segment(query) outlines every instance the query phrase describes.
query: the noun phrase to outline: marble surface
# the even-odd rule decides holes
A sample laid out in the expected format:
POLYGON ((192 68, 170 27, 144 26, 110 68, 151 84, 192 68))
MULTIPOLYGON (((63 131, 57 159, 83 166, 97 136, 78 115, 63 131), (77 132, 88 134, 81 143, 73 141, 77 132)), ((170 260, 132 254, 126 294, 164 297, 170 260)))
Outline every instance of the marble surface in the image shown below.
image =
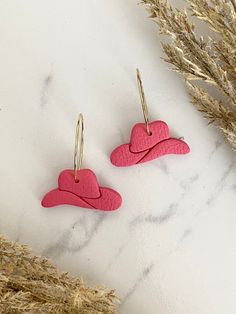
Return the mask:
POLYGON ((82 276, 89 284, 103 284, 116 289, 122 301, 119 313, 138 314, 236 314, 236 195, 236 175, 235 156, 224 139, 215 128, 211 127, 191 105, 183 83, 177 75, 171 72, 160 58, 162 54, 155 25, 148 19, 144 8, 133 0, 45 1, 33 1, 1 0, 0 5, 0 36, 1 40, 0 59, 0 135, 1 151, 0 178, 1 212, 0 231, 12 239, 31 245, 35 253, 49 256, 60 268, 82 276), (112 213, 104 213, 66 206, 49 209, 41 208, 40 201, 44 194, 56 185, 58 173, 63 169, 73 167, 73 151, 75 124, 79 112, 83 112, 86 125, 84 167, 90 167, 95 171, 101 184, 116 188, 123 195, 123 204, 119 211, 112 213), (143 120, 135 77, 135 69, 138 65, 141 71, 152 120, 161 119, 168 123, 172 134, 177 137, 184 137, 191 147, 191 154, 184 156, 167 156, 149 163, 126 169, 114 168, 109 161, 109 154, 115 146, 128 140, 131 126, 135 123, 143 120))

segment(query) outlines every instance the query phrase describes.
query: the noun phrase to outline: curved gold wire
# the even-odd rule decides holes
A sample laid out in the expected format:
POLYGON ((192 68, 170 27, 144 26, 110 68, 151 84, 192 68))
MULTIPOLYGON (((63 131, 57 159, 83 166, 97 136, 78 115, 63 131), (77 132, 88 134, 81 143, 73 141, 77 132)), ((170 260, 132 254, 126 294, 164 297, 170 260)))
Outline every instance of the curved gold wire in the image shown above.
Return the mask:
POLYGON ((84 140, 84 125, 83 116, 80 112, 76 127, 75 141, 74 154, 74 178, 77 183, 79 180, 77 171, 81 169, 83 158, 84 140), (78 147, 79 149, 79 158, 78 155, 78 147))
POLYGON ((149 117, 147 104, 145 96, 142 82, 140 74, 139 69, 136 69, 137 79, 138 85, 140 96, 141 102, 143 113, 144 119, 146 126, 146 128, 148 135, 152 135, 151 134, 149 127, 149 117))

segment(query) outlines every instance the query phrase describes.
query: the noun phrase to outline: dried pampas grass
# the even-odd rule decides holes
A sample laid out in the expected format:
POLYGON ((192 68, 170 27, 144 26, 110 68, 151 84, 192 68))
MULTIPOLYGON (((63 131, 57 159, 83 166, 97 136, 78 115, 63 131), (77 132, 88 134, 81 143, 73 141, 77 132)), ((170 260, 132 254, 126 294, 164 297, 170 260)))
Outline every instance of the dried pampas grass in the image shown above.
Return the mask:
POLYGON ((108 314, 117 313, 116 308, 116 298, 113 290, 109 291, 103 288, 89 288, 85 286, 80 278, 74 278, 65 273, 61 273, 46 259, 30 255, 29 249, 25 246, 12 242, 7 241, 4 237, 0 236, 0 313, 8 314, 17 313, 69 313, 92 314, 99 314, 104 313, 108 314))
POLYGON ((188 87, 192 102, 204 115, 209 120, 209 124, 213 122, 222 132, 235 151, 236 149, 236 0, 188 0, 190 15, 194 16, 205 23, 212 33, 211 37, 197 36, 195 29, 195 25, 191 22, 186 10, 174 9, 170 5, 166 0, 141 0, 147 7, 151 14, 151 18, 155 20, 159 26, 160 34, 167 35, 170 39, 170 43, 163 43, 162 45, 166 56, 165 61, 172 65, 174 70, 183 75, 186 81, 188 87), (222 97, 213 96, 207 89, 207 85, 211 85, 221 93, 222 97), (204 82, 205 88, 199 87, 195 82, 200 80, 204 82))

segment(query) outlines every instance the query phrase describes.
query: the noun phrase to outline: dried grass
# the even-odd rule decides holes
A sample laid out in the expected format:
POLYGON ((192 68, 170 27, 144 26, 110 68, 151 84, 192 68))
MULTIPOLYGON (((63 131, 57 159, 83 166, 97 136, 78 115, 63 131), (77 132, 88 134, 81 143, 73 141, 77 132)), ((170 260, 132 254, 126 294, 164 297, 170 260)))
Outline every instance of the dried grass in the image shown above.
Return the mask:
POLYGON ((188 87, 192 102, 204 115, 209 121, 209 123, 214 123, 222 132, 235 151, 236 149, 236 46, 236 4, 235 0, 187 0, 189 15, 186 9, 175 9, 165 0, 142 0, 141 2, 145 4, 151 14, 151 18, 159 25, 160 34, 170 37, 170 43, 161 43, 166 56, 165 61, 172 65, 173 70, 183 75, 186 81, 188 87), (190 19, 190 15, 194 16, 198 19, 204 22, 214 35, 214 39, 208 36, 198 36, 195 30, 195 26, 190 19), (216 97, 208 90, 206 85, 211 85, 221 93, 223 97, 216 97), (206 88, 200 88, 195 81, 204 81, 206 88))
POLYGON ((17 313, 69 313, 92 314, 102 314, 100 313, 110 314, 117 313, 116 308, 117 299, 113 290, 109 290, 100 287, 96 288, 90 288, 84 285, 83 281, 79 278, 73 278, 67 273, 62 273, 45 258, 36 257, 31 255, 29 250, 26 246, 7 241, 3 236, 0 236, 0 313, 8 314, 17 313))

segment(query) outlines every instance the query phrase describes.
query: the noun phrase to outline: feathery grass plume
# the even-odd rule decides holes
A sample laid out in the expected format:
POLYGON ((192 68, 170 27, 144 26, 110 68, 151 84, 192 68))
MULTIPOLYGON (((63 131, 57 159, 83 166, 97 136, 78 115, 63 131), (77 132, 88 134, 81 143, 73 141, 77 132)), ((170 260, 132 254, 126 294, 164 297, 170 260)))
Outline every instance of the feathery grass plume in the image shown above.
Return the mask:
POLYGON ((208 118, 210 123, 214 123, 222 132, 231 145, 234 150, 236 150, 236 0, 188 0, 190 15, 194 16, 205 23, 214 34, 214 39, 210 37, 197 36, 195 29, 195 25, 191 22, 186 10, 175 9, 165 0, 140 0, 146 6, 151 13, 150 17, 159 25, 160 34, 170 37, 170 43, 161 43, 166 56, 164 60, 173 66, 173 70, 183 75, 187 84, 193 104, 208 118), (211 84, 215 88, 220 91, 222 95, 221 99, 217 99, 205 89, 197 87, 196 81, 203 81, 206 86, 211 84))
POLYGON ((113 290, 109 290, 100 287, 92 288, 86 287, 80 278, 74 278, 66 273, 62 273, 45 258, 36 257, 31 255, 29 250, 26 246, 7 241, 3 236, 0 236, 0 313, 10 314, 15 313, 62 313, 99 314, 112 314, 117 313, 116 307, 117 299, 113 290))

